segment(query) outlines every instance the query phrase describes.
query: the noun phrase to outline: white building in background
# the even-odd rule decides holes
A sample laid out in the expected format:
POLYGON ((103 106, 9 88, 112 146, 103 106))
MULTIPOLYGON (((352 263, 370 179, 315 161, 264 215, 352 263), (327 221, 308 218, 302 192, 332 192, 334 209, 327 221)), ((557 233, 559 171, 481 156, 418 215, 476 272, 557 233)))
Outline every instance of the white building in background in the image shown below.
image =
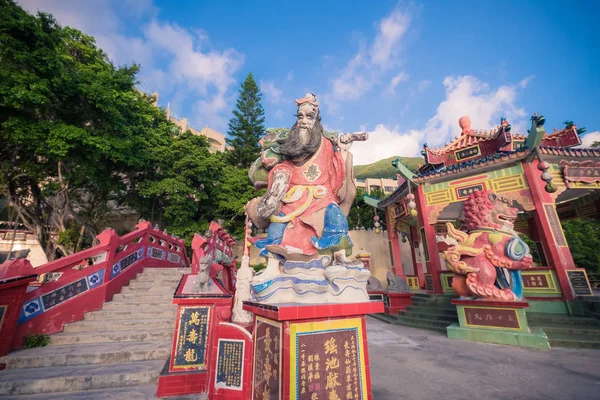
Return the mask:
POLYGON ((382 190, 385 195, 389 195, 395 191, 398 187, 398 183, 395 179, 378 178, 374 178, 358 179, 354 178, 355 184, 358 189, 362 189, 365 193, 369 193, 373 190, 382 190))

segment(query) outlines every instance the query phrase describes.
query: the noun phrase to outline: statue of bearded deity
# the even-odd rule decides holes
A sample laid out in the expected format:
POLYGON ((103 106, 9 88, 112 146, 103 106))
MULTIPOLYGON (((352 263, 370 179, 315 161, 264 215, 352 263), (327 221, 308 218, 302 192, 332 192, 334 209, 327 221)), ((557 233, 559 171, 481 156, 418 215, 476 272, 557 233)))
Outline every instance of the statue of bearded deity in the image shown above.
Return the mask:
POLYGON ((250 178, 256 188, 268 187, 264 195, 249 202, 246 209, 249 217, 256 227, 267 230, 268 238, 253 240, 254 244, 268 260, 267 268, 253 279, 252 284, 255 298, 259 301, 271 303, 290 302, 310 303, 317 302, 351 302, 368 301, 366 286, 370 273, 360 261, 347 259, 351 254, 353 245, 348 233, 347 217, 356 193, 353 177, 352 154, 348 151, 353 140, 367 140, 367 134, 345 134, 341 135, 326 133, 321 124, 318 101, 315 95, 307 94, 303 99, 297 100, 297 121, 288 133, 270 133, 261 139, 262 153, 250 169, 250 178))

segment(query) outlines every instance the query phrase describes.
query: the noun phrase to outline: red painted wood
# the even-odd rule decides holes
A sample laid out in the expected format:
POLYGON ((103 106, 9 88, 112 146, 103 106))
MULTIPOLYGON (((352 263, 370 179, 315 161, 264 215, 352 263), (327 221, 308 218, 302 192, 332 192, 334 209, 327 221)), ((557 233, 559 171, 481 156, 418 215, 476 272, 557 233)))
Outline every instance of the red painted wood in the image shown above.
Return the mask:
POLYGON ((16 330, 16 324, 18 319, 22 304, 28 284, 37 278, 30 275, 29 276, 17 277, 0 281, 0 307, 5 307, 3 316, 0 320, 0 351, 0 358, 9 352, 16 330))
POLYGON ((451 303, 455 305, 459 305, 463 306, 467 305, 472 306, 491 306, 500 307, 521 308, 525 308, 529 307, 528 302, 524 301, 511 302, 497 301, 473 300, 452 299, 451 303))
POLYGON ((442 270, 441 268, 439 254, 437 251, 437 240, 434 226, 429 223, 429 217, 423 185, 420 185, 415 195, 415 200, 417 204, 418 216, 417 215, 419 228, 424 228, 425 234, 425 239, 427 243, 427 249, 429 261, 426 262, 427 270, 428 273, 432 274, 434 286, 434 294, 443 294, 441 283, 438 272, 442 270))
POLYGON ((387 208, 386 211, 386 221, 388 241, 392 254, 391 253, 393 265, 396 269, 397 275, 399 270, 401 275, 403 274, 402 261, 400 245, 398 241, 398 233, 396 229, 393 225, 387 208))
POLYGON ((575 297, 567 276, 566 270, 576 268, 569 247, 558 247, 552 234, 550 225, 545 215, 543 204, 555 204, 554 200, 550 194, 545 191, 545 183, 541 178, 542 171, 537 168, 539 161, 535 159, 530 162, 524 162, 522 163, 527 181, 531 191, 535 207, 534 214, 534 221, 537 228, 537 232, 544 248, 548 264, 554 269, 563 295, 566 300, 573 300, 575 297))
POLYGON ((248 302, 244 302, 244 310, 251 312, 256 315, 260 315, 278 321, 294 321, 306 319, 314 320, 323 319, 327 319, 335 317, 341 317, 370 314, 375 313, 382 313, 384 310, 383 302, 379 301, 368 301, 370 302, 352 303, 339 303, 316 304, 312 305, 308 304, 270 305, 248 302))

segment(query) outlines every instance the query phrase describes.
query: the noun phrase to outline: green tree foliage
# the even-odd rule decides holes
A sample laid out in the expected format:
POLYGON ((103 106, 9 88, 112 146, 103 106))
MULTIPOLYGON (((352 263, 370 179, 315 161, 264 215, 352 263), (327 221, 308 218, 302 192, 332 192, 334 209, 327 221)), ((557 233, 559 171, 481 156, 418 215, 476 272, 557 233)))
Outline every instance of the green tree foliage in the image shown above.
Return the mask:
MULTIPOLYGON (((374 228, 374 217, 377 213, 381 227, 380 227, 382 231, 386 229, 385 211, 380 209, 376 209, 362 201, 365 194, 362 189, 357 189, 357 193, 349 213, 348 218, 349 227, 351 230, 363 228, 367 229, 374 228)), ((382 199, 386 196, 383 191, 379 189, 374 189, 367 196, 378 199, 382 199)))
POLYGON ((228 133, 231 138, 226 141, 232 148, 227 154, 228 161, 233 165, 243 168, 249 168, 260 154, 259 140, 265 134, 264 121, 264 112, 261 102, 262 95, 258 86, 254 80, 253 76, 250 72, 241 86, 240 94, 236 104, 236 108, 233 112, 233 116, 229 122, 229 129, 228 133))
POLYGON ((579 219, 573 219, 561 222, 569 247, 575 263, 577 267, 584 268, 589 272, 600 272, 600 252, 597 250, 600 249, 600 221, 594 219, 584 218, 579 219))
POLYGON ((52 259, 58 252, 65 254, 73 251, 60 246, 56 235, 76 226, 84 226, 89 235, 95 235, 102 226, 106 208, 117 205, 128 191, 131 177, 145 166, 144 155, 160 129, 166 127, 164 115, 152 105, 150 99, 137 91, 134 86, 138 65, 116 68, 95 44, 94 39, 74 29, 60 27, 49 14, 30 15, 10 0, 0 0, 0 141, 2 148, 0 159, 0 187, 3 195, 9 199, 25 225, 37 235, 47 255, 52 259))

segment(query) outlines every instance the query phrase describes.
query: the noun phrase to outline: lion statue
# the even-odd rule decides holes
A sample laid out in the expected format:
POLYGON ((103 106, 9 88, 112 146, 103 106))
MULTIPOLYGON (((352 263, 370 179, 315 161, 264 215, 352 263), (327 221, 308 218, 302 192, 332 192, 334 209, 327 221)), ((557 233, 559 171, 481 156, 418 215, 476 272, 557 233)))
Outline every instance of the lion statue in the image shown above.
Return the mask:
POLYGON ((512 200, 488 190, 472 192, 464 203, 463 218, 463 228, 466 232, 456 229, 452 223, 447 223, 448 235, 456 240, 458 244, 450 247, 442 256, 448 266, 455 274, 452 281, 453 290, 462 298, 476 298, 492 301, 516 301, 522 299, 523 289, 521 270, 531 267, 533 262, 528 245, 522 241, 514 230, 514 222, 517 217, 518 209, 511 207, 512 200))

